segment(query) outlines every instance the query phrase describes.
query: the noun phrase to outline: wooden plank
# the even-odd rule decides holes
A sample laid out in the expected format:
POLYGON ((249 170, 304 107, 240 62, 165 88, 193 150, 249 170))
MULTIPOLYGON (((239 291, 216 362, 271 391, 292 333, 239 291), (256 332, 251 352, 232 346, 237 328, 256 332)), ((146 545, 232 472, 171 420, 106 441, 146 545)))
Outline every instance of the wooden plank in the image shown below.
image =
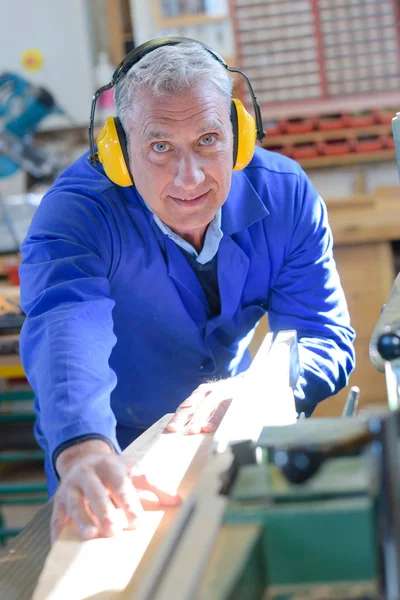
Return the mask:
POLYGON ((209 553, 220 528, 228 500, 226 496, 219 495, 219 490, 221 483, 220 474, 228 469, 232 462, 233 455, 228 451, 217 456, 208 462, 193 491, 186 501, 179 514, 179 521, 168 534, 168 544, 164 544, 163 552, 164 556, 163 564, 159 559, 157 566, 153 563, 141 588, 131 598, 137 600, 168 600, 173 597, 177 600, 192 600, 194 596, 206 566, 209 553), (174 546, 177 546, 174 553, 174 546))
MULTIPOLYGON (((124 532, 111 538, 82 541, 71 528, 65 528, 61 536, 54 544, 48 556, 32 600, 63 600, 70 597, 76 600, 82 600, 100 593, 102 600, 126 600, 137 597, 138 592, 145 587, 147 575, 159 562, 163 562, 165 556, 160 556, 160 550, 168 535, 176 523, 180 513, 180 508, 169 508, 165 510, 145 511, 142 521, 136 530, 124 532)), ((152 481, 167 490, 173 492, 177 489, 184 500, 188 499, 211 452, 213 438, 213 434, 184 435, 164 431, 171 414, 154 425, 151 432, 146 432, 147 440, 138 439, 136 449, 133 443, 127 452, 128 456, 136 456, 152 481)))
MULTIPOLYGON (((33 600, 72 598, 79 600, 104 591, 103 599, 112 598, 127 585, 137 564, 140 560, 139 550, 144 552, 156 527, 162 516, 159 511, 146 513, 147 523, 134 531, 125 531, 119 536, 112 538, 82 541, 71 528, 65 528, 49 553, 33 596, 33 600), (118 561, 111 559, 118 555, 118 561)), ((167 424, 172 415, 166 415, 128 447, 125 454, 140 461, 151 449, 165 430, 167 424)))
MULTIPOLYGON (((26 525, 21 533, 11 541, 3 553, 0 548, 0 600, 31 600, 38 582, 41 573, 45 565, 46 558, 50 550, 50 521, 53 503, 51 499, 42 507, 37 515, 26 525)), ((140 459, 144 455, 146 447, 150 448, 158 435, 158 431, 163 429, 168 422, 171 415, 167 415, 143 434, 127 448, 124 454, 140 459)), ((57 572, 61 571, 60 566, 56 565, 57 572)))
MULTIPOLYGON (((215 447, 214 434, 186 435, 166 432, 165 426, 169 416, 152 427, 153 431, 147 432, 145 439, 139 438, 135 445, 131 446, 127 454, 135 457, 151 482, 171 493, 178 491, 183 500, 182 506, 153 511, 146 510, 137 529, 132 531, 125 531, 115 537, 83 541, 69 528, 65 528, 51 549, 32 600, 60 600, 66 598, 82 600, 101 594, 101 600, 129 600, 134 599, 153 600, 153 589, 171 556, 178 538, 183 542, 183 552, 175 556, 167 581, 172 586, 186 553, 183 533, 192 510, 199 509, 200 519, 191 522, 189 529, 198 533, 206 514, 197 500, 207 498, 206 506, 212 503, 216 512, 216 518, 203 539, 206 550, 210 547, 222 514, 225 500, 216 494, 216 477, 210 482, 208 471, 229 458, 229 450, 218 458, 217 463, 209 460, 215 447), (204 471, 204 485, 198 485, 204 471)), ((275 370, 272 365, 261 372, 267 378, 262 381, 249 369, 249 381, 248 396, 245 403, 241 394, 234 398, 221 425, 221 429, 233 406, 235 416, 243 423, 250 417, 257 418, 253 410, 263 401, 266 407, 261 418, 267 423, 269 418, 276 421, 276 403, 281 401, 280 395, 269 393, 271 373, 279 370, 286 379, 288 370, 277 369, 276 362, 282 360, 281 348, 277 348, 274 358, 275 370), (254 384, 261 385, 264 395, 256 394, 254 384)), ((200 547, 194 554, 196 561, 196 572, 199 577, 205 564, 204 548, 200 547)), ((190 577, 186 577, 185 598, 189 598, 193 589, 190 577)), ((271 336, 261 347, 261 357, 267 358, 271 336)), ((283 404, 289 406, 290 402, 286 399, 287 382, 283 381, 278 390, 284 390, 283 404)), ((292 411, 285 411, 285 418, 295 419, 293 393, 291 393, 292 411)), ((283 350, 285 357, 289 357, 288 350, 283 350)), ((193 568, 186 567, 189 574, 193 568)))

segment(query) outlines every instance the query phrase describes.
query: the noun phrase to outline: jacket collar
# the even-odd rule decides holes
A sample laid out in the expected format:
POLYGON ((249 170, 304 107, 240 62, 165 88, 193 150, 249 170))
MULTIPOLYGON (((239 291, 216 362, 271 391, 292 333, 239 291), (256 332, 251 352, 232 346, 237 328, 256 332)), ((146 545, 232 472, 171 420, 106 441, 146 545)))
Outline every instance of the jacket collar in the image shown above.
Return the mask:
POLYGON ((234 171, 232 175, 231 187, 226 201, 222 208, 222 230, 229 235, 233 234, 248 227, 269 214, 269 212, 244 171, 236 172, 234 171))

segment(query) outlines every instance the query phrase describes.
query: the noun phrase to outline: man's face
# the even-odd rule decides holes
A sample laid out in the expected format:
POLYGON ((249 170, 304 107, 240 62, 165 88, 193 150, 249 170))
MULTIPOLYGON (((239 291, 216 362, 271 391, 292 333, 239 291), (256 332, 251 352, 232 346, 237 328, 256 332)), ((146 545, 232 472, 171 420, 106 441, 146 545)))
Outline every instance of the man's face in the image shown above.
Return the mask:
POLYGON ((205 82, 181 93, 157 97, 149 90, 141 90, 136 101, 133 118, 127 131, 130 166, 136 187, 143 198, 164 223, 183 237, 202 236, 211 220, 227 198, 231 181, 233 154, 233 138, 228 103, 212 83, 205 82))

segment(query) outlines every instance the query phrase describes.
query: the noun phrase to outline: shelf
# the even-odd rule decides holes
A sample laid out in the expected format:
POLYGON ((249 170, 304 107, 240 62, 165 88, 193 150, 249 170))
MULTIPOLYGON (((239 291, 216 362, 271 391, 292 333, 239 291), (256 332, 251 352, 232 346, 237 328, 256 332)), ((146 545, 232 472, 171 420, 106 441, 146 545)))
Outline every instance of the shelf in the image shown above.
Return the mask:
POLYGON ((268 127, 267 130, 267 137, 263 144, 266 149, 269 146, 291 144, 299 142, 324 141, 328 139, 337 139, 362 136, 367 135, 373 135, 390 134, 392 131, 392 127, 391 122, 387 124, 380 124, 363 127, 349 127, 340 129, 324 130, 315 130, 308 132, 293 134, 286 134, 272 135, 268 137, 268 127))
MULTIPOLYGON (((394 105, 398 103, 400 84, 400 61, 397 50, 400 39, 400 33, 397 16, 399 0, 388 0, 381 11, 377 0, 370 11, 361 11, 359 19, 352 9, 353 3, 342 2, 338 15, 332 6, 336 3, 325 0, 316 0, 305 2, 305 12, 297 25, 292 13, 287 13, 282 2, 276 2, 274 11, 270 11, 270 2, 231 0, 231 9, 238 62, 238 66, 254 74, 255 89, 262 112, 274 119, 307 114, 338 112, 345 107, 347 111, 394 105), (316 80, 301 75, 302 65, 305 59, 313 64, 319 76, 316 80), (355 52, 371 58, 362 65, 354 58, 355 52), (285 38, 280 31, 289 31, 295 28, 295 34, 285 38), (256 35, 264 22, 264 35, 256 35), (257 86, 259 80, 269 83, 265 89, 263 85, 257 86), (268 47, 268 61, 263 60, 266 47, 268 47), (282 69, 274 69, 275 64, 282 64, 282 69), (285 39, 275 41, 275 34, 285 39), (252 6, 260 7, 253 12, 252 6), (291 60, 286 62, 288 54, 291 60)), ((249 99, 248 94, 243 93, 246 104, 249 99)))
POLYGON ((395 150, 390 149, 386 150, 382 150, 373 152, 353 152, 346 154, 321 156, 313 158, 298 160, 297 162, 304 168, 314 168, 338 166, 345 166, 349 165, 392 160, 396 160, 396 154, 395 150))

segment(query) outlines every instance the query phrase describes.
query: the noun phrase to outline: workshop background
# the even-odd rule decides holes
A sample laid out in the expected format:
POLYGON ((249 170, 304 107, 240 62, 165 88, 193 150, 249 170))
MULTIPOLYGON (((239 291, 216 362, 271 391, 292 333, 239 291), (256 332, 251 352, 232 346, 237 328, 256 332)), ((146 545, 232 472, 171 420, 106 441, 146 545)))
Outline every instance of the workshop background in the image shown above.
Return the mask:
MULTIPOLYGON (((57 175, 87 148, 87 127, 93 91, 108 81, 113 69, 128 51, 146 40, 165 34, 185 35, 209 44, 230 64, 246 70, 260 102, 267 136, 262 146, 298 160, 326 202, 335 243, 335 256, 357 337, 355 344, 357 365, 349 383, 361 388, 359 411, 387 403, 385 378, 370 365, 368 346, 371 332, 387 299, 400 264, 400 188, 391 122, 400 106, 399 0, 129 0, 35 0, 3 0, 0 5, 0 458, 0 546, 16 534, 47 498, 41 453, 33 438, 32 392, 25 379, 18 352, 19 331, 24 318, 19 307, 18 250, 36 206, 57 175)), ((349 388, 318 406, 316 416, 337 416, 341 414, 349 388)), ((97 111, 97 127, 114 111, 112 96, 103 95, 97 111)), ((267 319, 260 324, 252 345, 253 353, 268 329, 267 319)), ((251 103, 238 79, 235 94, 243 99, 251 111, 251 103)))

